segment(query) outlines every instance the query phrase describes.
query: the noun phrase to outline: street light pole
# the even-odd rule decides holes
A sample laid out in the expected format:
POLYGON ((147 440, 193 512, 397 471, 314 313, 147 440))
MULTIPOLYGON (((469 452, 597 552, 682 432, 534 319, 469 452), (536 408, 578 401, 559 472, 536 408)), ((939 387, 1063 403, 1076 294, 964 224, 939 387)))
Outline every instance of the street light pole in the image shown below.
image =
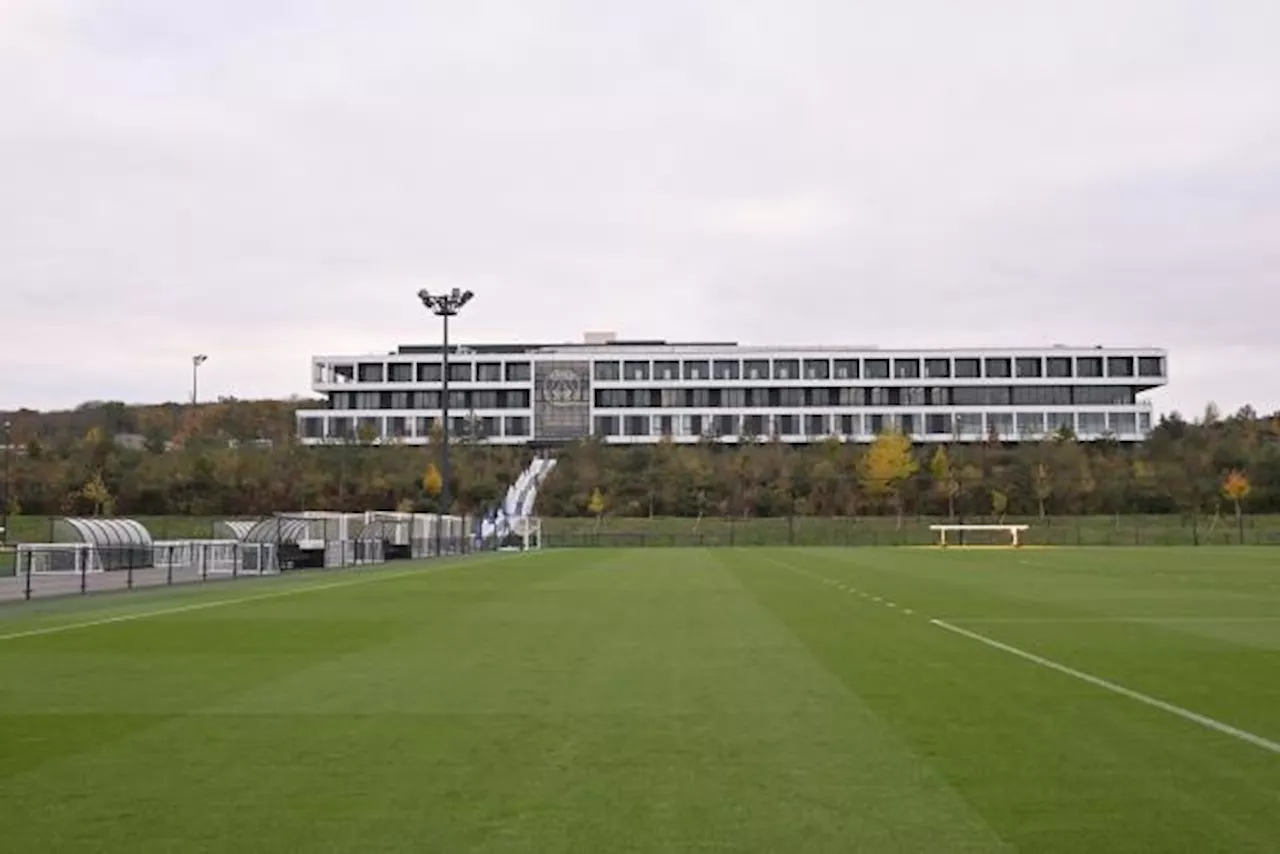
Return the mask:
POLYGON ((447 293, 434 294, 425 289, 419 291, 418 296, 424 306, 434 314, 442 318, 443 326, 442 359, 442 394, 441 398, 442 428, 441 464, 442 486, 441 495, 442 515, 447 514, 450 507, 450 475, 449 452, 450 441, 449 418, 449 318, 458 314, 462 307, 473 298, 474 294, 471 290, 462 291, 456 287, 447 293))
POLYGON ((10 467, 11 445, 11 422, 6 420, 3 424, 4 454, 3 464, 4 480, 4 492, 2 502, 0 506, 0 543, 7 544, 9 535, 8 530, 8 520, 11 491, 10 467))
POLYGON ((192 355, 192 383, 191 400, 193 408, 198 402, 198 371, 200 367, 209 357, 203 354, 192 355))

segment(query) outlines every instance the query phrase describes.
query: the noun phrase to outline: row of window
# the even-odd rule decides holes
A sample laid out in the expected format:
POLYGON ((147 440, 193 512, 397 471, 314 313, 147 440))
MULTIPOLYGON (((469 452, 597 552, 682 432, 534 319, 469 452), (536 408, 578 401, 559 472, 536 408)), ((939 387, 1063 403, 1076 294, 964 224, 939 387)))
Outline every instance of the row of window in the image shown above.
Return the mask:
MULTIPOLYGON (((1031 356, 1021 357, 856 358, 766 359, 595 360, 592 373, 596 381, 702 380, 877 379, 1079 378, 1126 377, 1162 378, 1165 372, 1164 358, 1151 356, 1031 356)), ((436 383, 442 381, 442 365, 438 362, 366 362, 331 366, 331 378, 316 376, 320 380, 339 383, 357 381, 364 383, 436 383)), ((486 362, 459 361, 449 363, 450 382, 529 382, 533 376, 531 362, 486 362)))
MULTIPOLYGON (((752 388, 619 388, 597 389, 593 395, 596 408, 739 408, 903 406, 1012 406, 1131 405, 1136 401, 1136 388, 1127 386, 1028 386, 1017 386, 752 388)), ((442 395, 439 391, 397 391, 381 392, 332 392, 329 397, 330 410, 440 410, 442 395)), ((532 393, 525 389, 491 390, 449 390, 449 409, 456 410, 529 409, 532 393)))
POLYGON ((691 380, 790 379, 822 380, 833 379, 873 379, 1026 378, 1162 377, 1164 373, 1163 359, 1159 357, 1112 356, 1056 357, 1011 357, 870 358, 858 359, 756 359, 596 361, 593 367, 594 379, 601 381, 691 380))
MULTIPOLYGON (((347 364, 327 366, 316 365, 316 380, 340 384, 358 381, 362 383, 440 383, 443 378, 443 368, 440 362, 363 362, 356 364, 347 364)), ((451 361, 449 365, 449 378, 451 382, 529 382, 532 378, 532 366, 530 362, 491 362, 451 361)))
MULTIPOLYGON (((365 437, 394 438, 430 437, 433 426, 439 423, 440 418, 392 416, 329 417, 303 416, 299 421, 299 433, 302 439, 352 439, 365 437)), ((531 420, 528 416, 482 417, 450 416, 450 434, 460 440, 481 440, 500 436, 515 437, 531 437, 531 420)))
MULTIPOLYGON (((407 391, 400 390, 387 392, 330 392, 328 409, 339 410, 441 410, 442 393, 438 391, 407 391)), ((531 404, 531 392, 526 389, 486 390, 451 390, 449 394, 449 408, 453 410, 488 409, 528 409, 531 404)))
POLYGON ((970 438, 985 436, 993 432, 1003 436, 1040 436, 1068 429, 1081 435, 1100 436, 1110 433, 1123 436, 1146 434, 1150 429, 1150 414, 1117 412, 997 413, 969 412, 951 415, 915 413, 905 414, 865 414, 832 415, 818 414, 737 415, 625 416, 602 415, 594 417, 594 433, 601 436, 734 436, 738 435, 808 437, 876 435, 887 430, 898 430, 912 436, 958 436, 970 438))
MULTIPOLYGON (((802 414, 798 413, 733 415, 717 414, 670 415, 596 415, 593 424, 593 434, 603 437, 683 436, 781 436, 785 437, 872 436, 891 429, 915 436, 955 436, 975 439, 995 433, 1002 436, 1040 436, 1068 429, 1084 436, 1118 435, 1123 436, 1145 435, 1151 428, 1150 413, 1090 411, 1078 412, 974 412, 950 414, 907 413, 901 414, 802 414)), ((303 416, 298 426, 302 439, 429 438, 438 418, 389 416, 303 416)), ((527 416, 498 417, 451 417, 451 434, 461 440, 481 440, 501 437, 530 438, 532 424, 527 416)))
POLYGON ((1134 387, 1110 386, 1036 386, 860 387, 807 388, 597 389, 593 395, 596 408, 737 408, 905 406, 1133 405, 1137 399, 1134 387))

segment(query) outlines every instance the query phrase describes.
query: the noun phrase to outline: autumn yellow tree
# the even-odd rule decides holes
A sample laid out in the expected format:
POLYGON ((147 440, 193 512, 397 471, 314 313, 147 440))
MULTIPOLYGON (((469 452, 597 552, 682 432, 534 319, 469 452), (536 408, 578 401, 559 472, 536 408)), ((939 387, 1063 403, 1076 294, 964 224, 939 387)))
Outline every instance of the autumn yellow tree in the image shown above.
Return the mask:
POLYGON ((930 462, 930 471, 934 481, 934 489, 946 499, 948 518, 955 519, 955 500, 960 490, 960 483, 945 446, 939 445, 930 462))
POLYGON ((92 507, 93 516, 112 515, 114 500, 104 481, 100 472, 94 474, 82 487, 80 491, 82 496, 92 507))
POLYGON ((596 517, 596 527, 599 529, 606 506, 605 499, 600 489, 597 487, 592 489, 587 506, 587 511, 596 517))
MULTIPOLYGON (((443 479, 441 473, 434 463, 429 463, 425 471, 421 480, 422 489, 433 500, 437 498, 441 493, 443 489, 443 479)), ((447 512, 447 508, 441 511, 442 512, 447 512)))
POLYGON ((1243 524, 1243 502, 1251 492, 1251 485, 1244 471, 1237 469, 1232 469, 1226 476, 1223 482, 1222 491, 1224 496, 1233 502, 1236 516, 1239 542, 1243 542, 1244 537, 1243 524))
POLYGON ((859 461, 859 477, 864 490, 870 498, 889 500, 895 508, 897 516, 897 527, 901 529, 903 517, 902 485, 918 471, 918 464, 913 455, 911 440, 900 432, 890 431, 879 435, 859 461))

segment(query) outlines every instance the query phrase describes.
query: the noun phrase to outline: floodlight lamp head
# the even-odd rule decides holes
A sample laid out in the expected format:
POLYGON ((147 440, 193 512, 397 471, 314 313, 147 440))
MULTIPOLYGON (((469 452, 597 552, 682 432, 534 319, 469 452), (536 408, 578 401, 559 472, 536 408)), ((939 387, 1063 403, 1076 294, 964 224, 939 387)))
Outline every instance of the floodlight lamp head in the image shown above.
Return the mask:
POLYGON ((192 357, 192 361, 194 365, 198 366, 204 363, 208 358, 208 356, 204 354, 197 354, 192 357))

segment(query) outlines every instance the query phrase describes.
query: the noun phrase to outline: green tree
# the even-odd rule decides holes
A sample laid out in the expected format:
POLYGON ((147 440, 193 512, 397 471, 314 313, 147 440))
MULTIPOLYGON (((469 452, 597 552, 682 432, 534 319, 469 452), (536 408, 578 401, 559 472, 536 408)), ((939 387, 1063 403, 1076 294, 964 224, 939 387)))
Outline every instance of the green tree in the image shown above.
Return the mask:
POLYGON ((955 500, 960 491, 960 483, 951 461, 945 445, 939 445, 933 454, 930 464, 930 471, 934 484, 934 489, 946 500, 947 514, 950 519, 955 519, 955 500))

